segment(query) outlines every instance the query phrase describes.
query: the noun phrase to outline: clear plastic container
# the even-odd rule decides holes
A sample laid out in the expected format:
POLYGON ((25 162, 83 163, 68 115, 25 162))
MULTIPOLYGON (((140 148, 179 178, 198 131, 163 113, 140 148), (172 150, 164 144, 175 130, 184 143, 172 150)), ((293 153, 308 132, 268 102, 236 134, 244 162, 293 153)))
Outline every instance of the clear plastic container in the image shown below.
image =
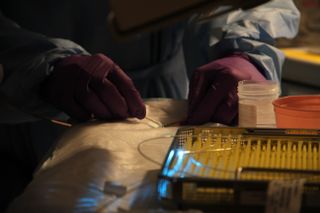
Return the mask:
POLYGON ((239 110, 239 126, 244 127, 263 127, 272 128, 276 126, 275 115, 272 102, 279 97, 280 93, 280 89, 278 81, 270 81, 272 80, 258 82, 256 81, 245 80, 238 83, 239 110))

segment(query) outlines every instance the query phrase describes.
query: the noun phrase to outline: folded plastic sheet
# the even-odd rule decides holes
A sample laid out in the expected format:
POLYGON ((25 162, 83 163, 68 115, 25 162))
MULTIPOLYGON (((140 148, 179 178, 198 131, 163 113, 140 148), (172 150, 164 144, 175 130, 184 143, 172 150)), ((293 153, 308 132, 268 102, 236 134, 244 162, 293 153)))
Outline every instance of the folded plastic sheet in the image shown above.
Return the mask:
POLYGON ((125 121, 108 123, 92 122, 72 127, 59 141, 52 154, 41 166, 34 176, 33 180, 22 194, 10 205, 9 212, 117 212, 121 211, 152 212, 163 212, 156 198, 156 186, 157 176, 166 153, 178 126, 165 127, 169 125, 175 125, 184 120, 186 113, 186 102, 167 99, 154 99, 146 101, 147 107, 147 116, 144 120, 130 119, 125 121))

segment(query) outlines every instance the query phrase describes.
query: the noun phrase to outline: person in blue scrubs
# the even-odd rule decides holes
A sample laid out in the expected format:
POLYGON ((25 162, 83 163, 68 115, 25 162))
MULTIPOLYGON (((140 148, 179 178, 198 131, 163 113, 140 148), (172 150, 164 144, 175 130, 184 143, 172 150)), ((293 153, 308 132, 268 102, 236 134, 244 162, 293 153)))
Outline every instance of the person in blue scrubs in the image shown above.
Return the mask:
MULTIPOLYGON (((284 37, 291 38, 297 34, 300 14, 292 1, 273 0, 252 10, 244 11, 239 10, 223 16, 201 25, 189 20, 174 24, 158 31, 142 33, 131 40, 121 41, 115 39, 106 24, 106 20, 109 10, 108 1, 102 0, 86 1, 82 0, 56 1, 30 0, 12 0, 0 2, 0 98, 0 136, 8 152, 16 150, 13 159, 21 158, 19 163, 10 166, 11 170, 21 164, 28 175, 23 185, 32 177, 32 170, 43 155, 37 156, 37 147, 42 143, 42 153, 51 144, 49 135, 56 135, 57 131, 51 126, 39 124, 39 117, 58 118, 65 114, 78 121, 85 121, 94 117, 105 121, 135 117, 142 119, 145 115, 145 108, 142 98, 162 97, 189 100, 188 124, 201 124, 209 121, 235 125, 237 118, 237 104, 236 85, 238 81, 247 79, 258 80, 271 79, 280 81, 281 67, 284 60, 283 54, 274 46, 276 38, 284 37), (27 148, 31 152, 22 152, 27 148), (41 131, 44 137, 39 137, 41 131)), ((4 199, 6 203, 24 187, 19 187, 11 197, 4 199)), ((18 176, 24 176, 17 173, 24 170, 17 169, 12 174, 18 176)))

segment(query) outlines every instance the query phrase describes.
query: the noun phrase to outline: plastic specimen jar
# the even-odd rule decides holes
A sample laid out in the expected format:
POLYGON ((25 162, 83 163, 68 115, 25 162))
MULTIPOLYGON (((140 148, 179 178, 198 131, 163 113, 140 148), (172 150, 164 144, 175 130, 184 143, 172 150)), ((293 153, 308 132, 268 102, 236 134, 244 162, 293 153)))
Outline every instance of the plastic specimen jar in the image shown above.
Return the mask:
POLYGON ((257 81, 246 80, 238 82, 239 111, 239 127, 263 127, 272 128, 276 126, 275 115, 272 102, 279 97, 280 93, 279 83, 276 81, 266 80, 268 81, 257 81))

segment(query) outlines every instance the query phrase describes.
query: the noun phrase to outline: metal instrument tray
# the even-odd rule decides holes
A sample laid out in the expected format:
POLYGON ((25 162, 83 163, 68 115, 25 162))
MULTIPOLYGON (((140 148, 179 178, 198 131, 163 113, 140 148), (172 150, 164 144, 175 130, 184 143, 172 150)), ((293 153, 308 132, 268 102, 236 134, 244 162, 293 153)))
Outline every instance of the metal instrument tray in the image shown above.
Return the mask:
POLYGON ((265 206, 266 201, 268 184, 273 180, 292 180, 305 179, 301 207, 309 209, 320 208, 320 130, 296 129, 268 129, 221 127, 212 127, 208 128, 182 128, 178 130, 164 161, 158 181, 158 195, 162 203, 172 205, 179 208, 198 208, 206 210, 222 209, 224 212, 228 209, 262 210, 265 206))

